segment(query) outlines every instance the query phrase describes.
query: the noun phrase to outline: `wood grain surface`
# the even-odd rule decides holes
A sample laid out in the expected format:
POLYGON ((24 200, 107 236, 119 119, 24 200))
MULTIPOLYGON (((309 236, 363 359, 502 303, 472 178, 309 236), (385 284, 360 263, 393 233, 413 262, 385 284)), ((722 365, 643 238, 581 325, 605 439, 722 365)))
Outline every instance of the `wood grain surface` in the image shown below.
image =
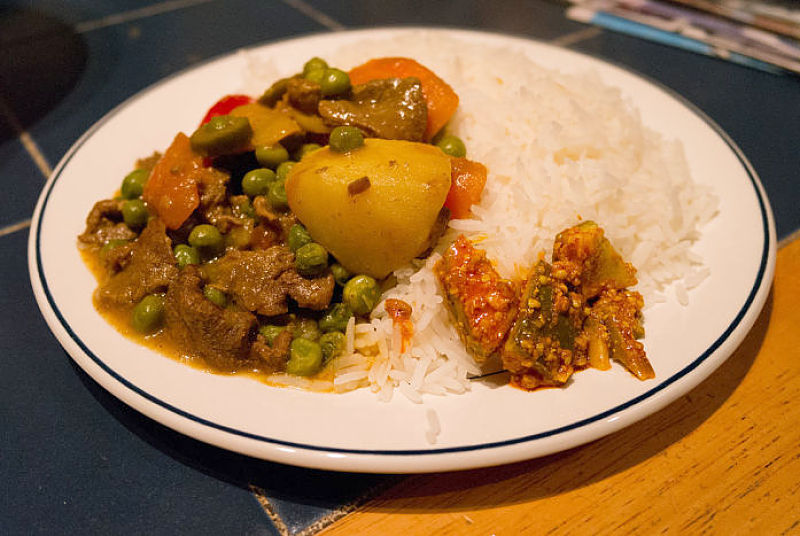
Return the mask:
POLYGON ((739 349, 702 384, 661 411, 628 428, 584 446, 543 458, 494 468, 411 477, 322 532, 326 536, 361 534, 444 535, 485 534, 686 534, 767 535, 800 534, 800 312, 800 239, 779 250, 775 282, 769 299, 756 324, 739 349))

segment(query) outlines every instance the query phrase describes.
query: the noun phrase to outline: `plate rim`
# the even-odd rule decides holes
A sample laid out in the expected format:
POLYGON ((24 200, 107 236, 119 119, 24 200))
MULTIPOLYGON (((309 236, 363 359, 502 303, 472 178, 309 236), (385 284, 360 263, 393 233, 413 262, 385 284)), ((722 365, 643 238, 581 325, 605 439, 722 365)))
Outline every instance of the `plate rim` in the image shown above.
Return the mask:
POLYGON ((764 305, 774 273, 776 246, 774 221, 768 199, 756 172, 742 151, 724 130, 701 109, 667 86, 629 68, 598 57, 522 36, 464 29, 416 26, 412 27, 386 27, 306 34, 257 44, 221 54, 162 78, 132 95, 104 115, 79 137, 62 158, 43 188, 34 211, 28 245, 28 260, 30 277, 37 303, 51 330, 74 361, 95 380, 121 401, 164 425, 200 440, 231 450, 285 463, 336 470, 419 472, 419 468, 409 467, 403 460, 418 456, 437 458, 426 470, 447 469, 463 469, 527 459, 571 448, 606 435, 646 417, 687 392, 706 378, 728 358, 750 330, 764 305), (245 51, 316 38, 361 34, 370 36, 383 33, 421 31, 419 30, 466 36, 505 39, 557 49, 560 53, 589 58, 606 66, 621 70, 661 90, 684 106, 707 125, 731 150, 746 173, 758 202, 763 234, 763 244, 758 271, 745 301, 726 329, 701 353, 685 366, 644 393, 597 414, 548 430, 499 441, 426 449, 358 449, 300 443, 261 435, 238 429, 194 415, 145 391, 115 371, 89 348, 72 329, 61 313, 50 291, 45 277, 40 245, 43 216, 55 184, 71 160, 85 143, 110 120, 161 85, 201 67, 245 51), (591 431, 565 444, 542 452, 503 457, 482 463, 459 463, 450 459, 454 455, 523 445, 587 428, 608 419, 605 429, 591 431), (267 453, 244 445, 232 446, 222 438, 211 437, 194 429, 198 426, 271 447, 267 453), (275 449, 287 449, 300 449, 310 455, 300 460, 276 454, 275 449), (676 388, 668 398, 655 396, 674 384, 676 388), (686 379, 689 374, 703 364, 708 366, 707 370, 686 379), (644 411, 626 411, 643 403, 651 405, 644 411), (83 358, 88 358, 98 369, 85 366, 83 358), (726 342, 733 346, 720 354, 726 342), (169 419, 163 412, 180 419, 169 419), (338 457, 330 455, 345 455, 348 460, 338 457))

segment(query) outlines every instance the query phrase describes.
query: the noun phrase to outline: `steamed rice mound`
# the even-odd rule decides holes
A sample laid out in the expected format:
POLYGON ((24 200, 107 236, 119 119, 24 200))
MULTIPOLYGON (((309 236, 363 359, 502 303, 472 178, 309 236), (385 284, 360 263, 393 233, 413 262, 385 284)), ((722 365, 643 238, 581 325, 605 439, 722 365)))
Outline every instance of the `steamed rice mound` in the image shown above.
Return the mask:
POLYGON ((522 278, 541 253, 551 251, 556 233, 583 220, 598 221, 617 250, 638 269, 638 291, 644 295, 646 306, 668 299, 670 288, 680 303, 687 304, 689 291, 709 274, 701 259, 691 249, 702 228, 716 213, 717 200, 713 193, 692 181, 680 142, 666 139, 643 125, 638 113, 616 89, 603 84, 596 74, 568 75, 540 67, 520 52, 493 48, 435 34, 422 33, 338 51, 327 60, 346 68, 378 56, 404 56, 416 59, 449 83, 460 97, 459 109, 447 129, 465 140, 469 158, 485 164, 490 174, 480 204, 473 207, 472 218, 453 221, 431 257, 395 271, 398 284, 383 296, 401 299, 412 305, 415 334, 410 348, 400 354, 400 340, 381 303, 375 310, 370 324, 352 325, 348 331, 348 357, 340 358, 334 386, 338 392, 368 385, 383 400, 389 400, 396 388, 413 402, 422 402, 421 394, 461 393, 469 389, 468 374, 480 372, 462 345, 445 309, 431 267, 459 232, 480 243, 504 278, 522 278))

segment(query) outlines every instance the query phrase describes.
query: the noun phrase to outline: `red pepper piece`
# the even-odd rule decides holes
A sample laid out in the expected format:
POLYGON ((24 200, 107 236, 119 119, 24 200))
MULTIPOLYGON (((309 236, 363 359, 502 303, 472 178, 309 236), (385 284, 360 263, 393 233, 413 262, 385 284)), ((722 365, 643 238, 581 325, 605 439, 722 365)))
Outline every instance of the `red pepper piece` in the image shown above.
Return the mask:
POLYGON ((253 98, 247 95, 228 95, 222 98, 210 108, 201 123, 201 125, 206 123, 214 117, 225 115, 227 115, 234 109, 240 106, 254 102, 253 98))

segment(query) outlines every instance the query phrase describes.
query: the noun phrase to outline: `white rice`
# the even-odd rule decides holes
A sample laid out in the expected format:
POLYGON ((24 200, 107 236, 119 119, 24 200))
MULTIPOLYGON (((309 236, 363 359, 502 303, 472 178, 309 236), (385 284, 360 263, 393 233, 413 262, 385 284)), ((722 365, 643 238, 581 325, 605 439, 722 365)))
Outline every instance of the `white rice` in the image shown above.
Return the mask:
MULTIPOLYGON (((334 382, 337 391, 368 386, 381 400, 390 401, 395 388, 413 403, 422 403, 422 395, 460 394, 471 389, 466 375, 480 372, 462 345, 446 311, 431 267, 459 232, 479 241, 503 277, 522 277, 541 252, 550 252, 556 233, 583 220, 598 221, 617 250, 638 268, 639 289, 648 305, 673 299, 686 306, 690 291, 710 275, 701 257, 691 250, 703 227, 717 212, 717 198, 706 188, 692 182, 680 142, 665 139, 642 124, 638 113, 616 89, 603 84, 595 73, 568 75, 538 66, 520 52, 423 32, 340 50, 326 58, 331 64, 346 69, 375 57, 400 55, 417 59, 449 83, 460 97, 459 109, 447 129, 464 139, 470 159, 481 162, 489 168, 489 178, 479 206, 474 206, 471 219, 454 220, 432 256, 395 271, 397 285, 382 296, 401 299, 411 305, 415 336, 402 354, 400 336, 381 303, 372 314, 372 323, 347 326, 347 354, 334 382)), ((286 73, 258 74, 254 94, 263 89, 264 81, 286 73)), ((438 435, 438 420, 429 413, 429 441, 438 435)), ((252 64, 255 72, 265 66, 252 64)))
POLYGON ((431 409, 426 410, 426 415, 428 426, 426 432, 426 437, 427 441, 431 444, 435 444, 438 436, 441 431, 440 423, 437 415, 435 411, 431 409))

